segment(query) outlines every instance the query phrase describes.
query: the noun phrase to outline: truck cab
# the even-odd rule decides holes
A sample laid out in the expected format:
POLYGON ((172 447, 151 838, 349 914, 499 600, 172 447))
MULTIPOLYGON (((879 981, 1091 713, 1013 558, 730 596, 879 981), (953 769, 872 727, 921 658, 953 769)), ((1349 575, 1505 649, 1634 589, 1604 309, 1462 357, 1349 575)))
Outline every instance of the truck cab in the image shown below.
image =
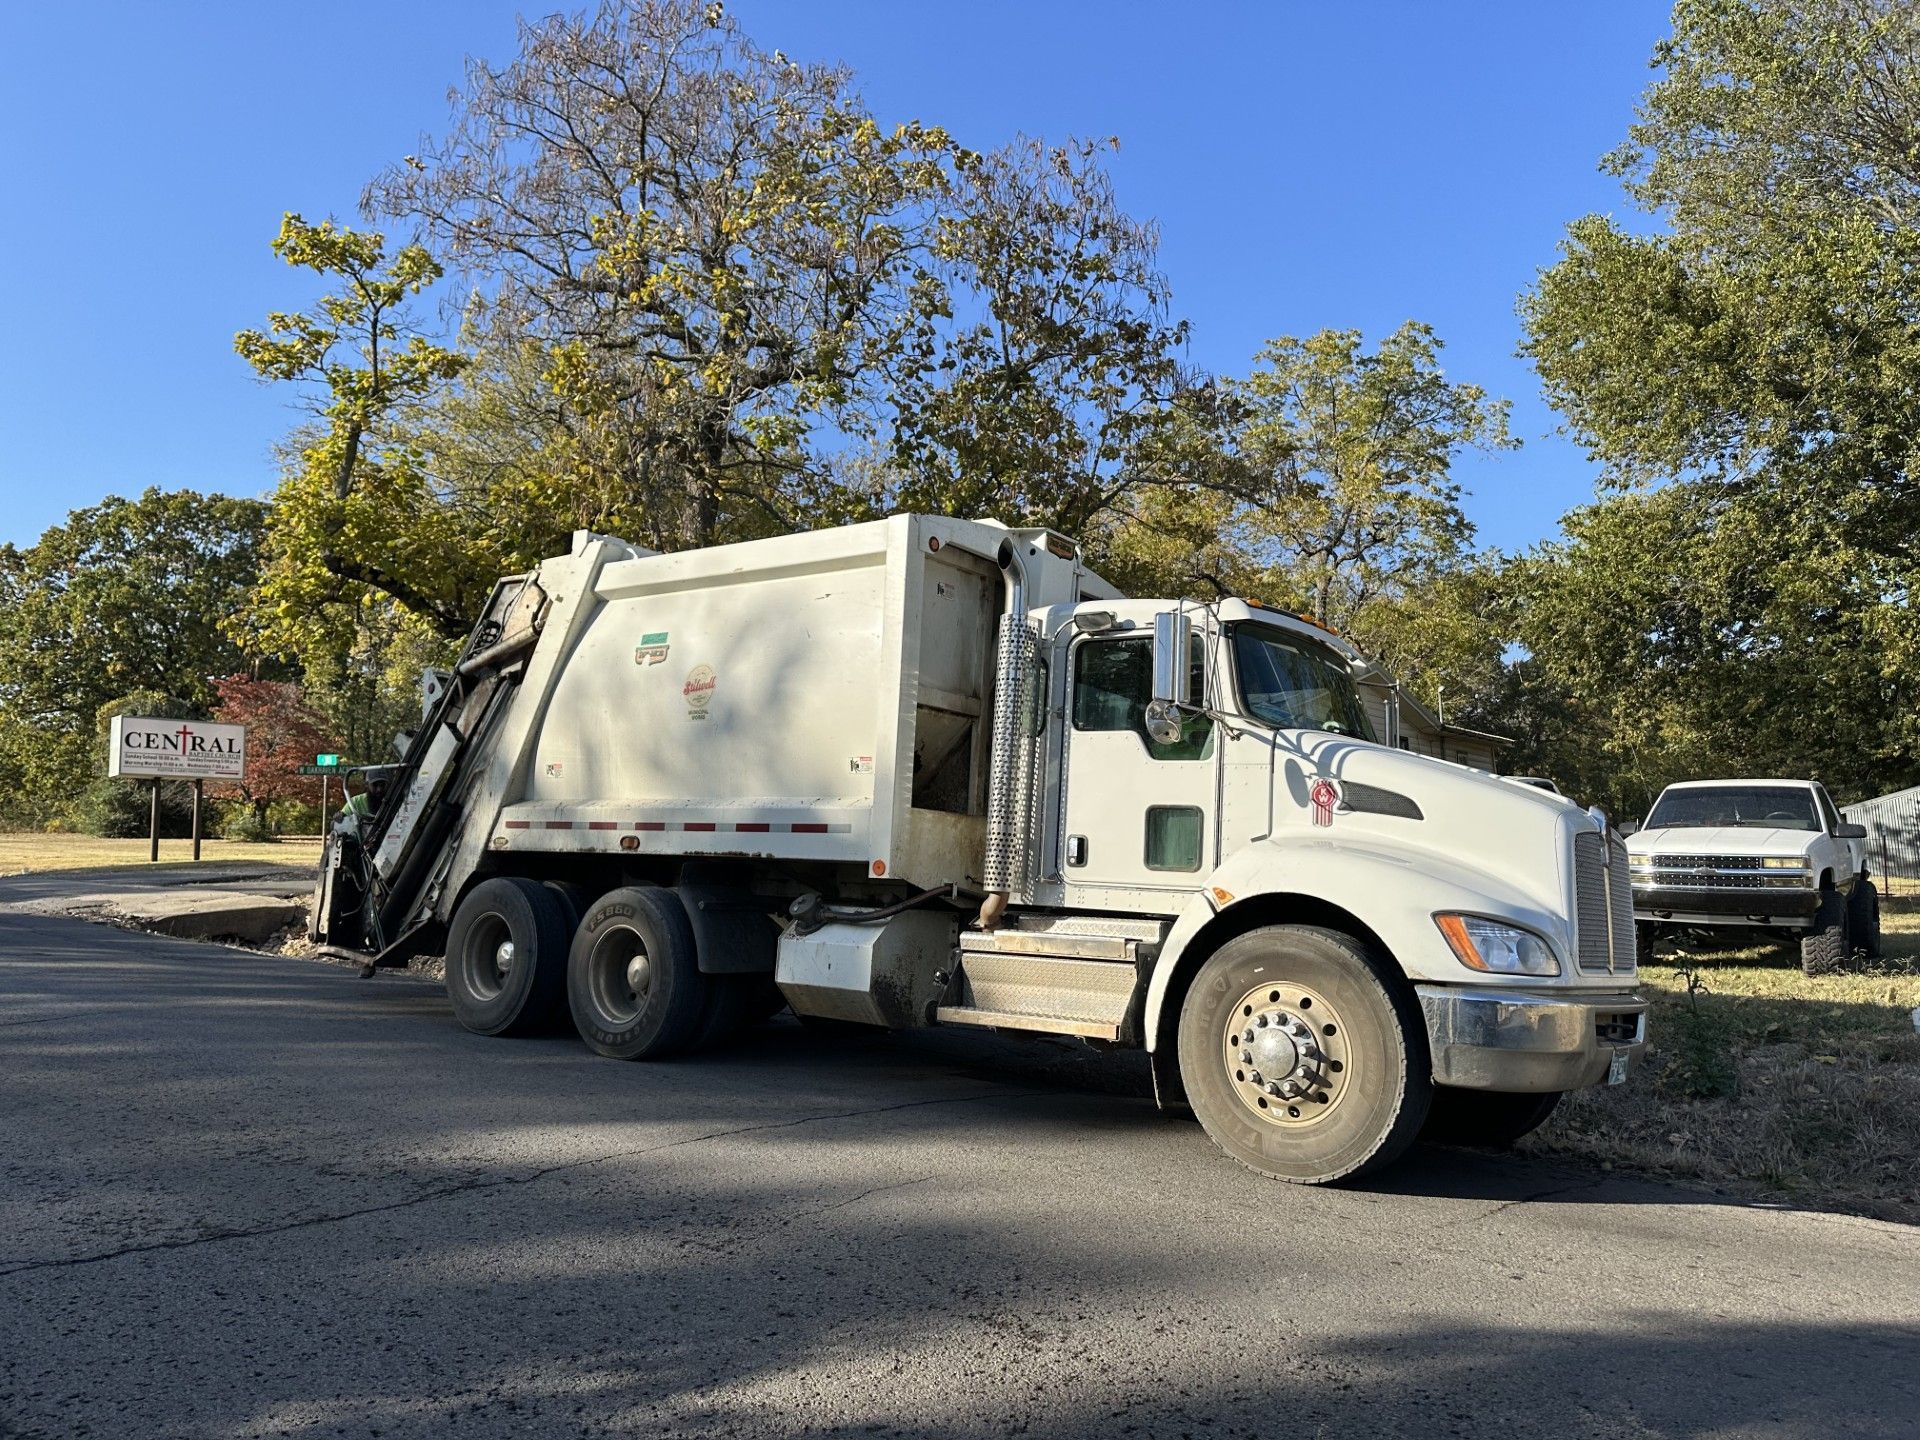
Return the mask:
POLYGON ((1254 601, 1127 598, 1089 568, 1071 537, 944 516, 897 518, 668 556, 583 533, 570 554, 500 583, 456 667, 429 686, 426 713, 380 813, 332 839, 316 899, 313 937, 383 963, 438 944, 456 1017, 478 1034, 519 1034, 566 1010, 591 1049, 622 1060, 686 1053, 782 1004, 802 1017, 901 1028, 936 1024, 1045 1032, 1146 1052, 1160 1103, 1194 1113, 1224 1152, 1266 1175, 1310 1184, 1352 1178, 1389 1163, 1420 1135, 1503 1144, 1540 1123, 1565 1091, 1624 1080, 1645 1043, 1625 845, 1604 818, 1557 795, 1376 743, 1354 685, 1363 657, 1333 632, 1254 601))
POLYGON ((1647 958, 1661 935, 1684 932, 1755 931, 1783 933, 1797 940, 1806 973, 1823 973, 1843 963, 1857 949, 1876 957, 1880 949, 1878 894, 1866 864, 1865 827, 1844 821, 1821 782, 1777 778, 1680 782, 1666 787, 1628 844, 1640 951, 1647 958))

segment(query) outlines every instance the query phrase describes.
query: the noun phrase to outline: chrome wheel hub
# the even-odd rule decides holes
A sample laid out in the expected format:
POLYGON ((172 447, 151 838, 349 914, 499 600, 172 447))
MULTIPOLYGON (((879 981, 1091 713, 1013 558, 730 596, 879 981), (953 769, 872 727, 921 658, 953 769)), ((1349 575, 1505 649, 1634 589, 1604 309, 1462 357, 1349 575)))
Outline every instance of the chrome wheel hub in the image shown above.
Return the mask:
POLYGON ((1247 992, 1229 1013, 1224 1027, 1223 1048, 1228 1075, 1240 1101, 1263 1120, 1283 1125, 1308 1125, 1325 1117, 1343 1096, 1349 1083, 1345 1026, 1323 994, 1284 982, 1270 982, 1247 992))
POLYGON ((515 952, 515 945, 510 939, 502 942, 497 946, 494 957, 495 968, 503 978, 510 971, 514 962, 515 952))

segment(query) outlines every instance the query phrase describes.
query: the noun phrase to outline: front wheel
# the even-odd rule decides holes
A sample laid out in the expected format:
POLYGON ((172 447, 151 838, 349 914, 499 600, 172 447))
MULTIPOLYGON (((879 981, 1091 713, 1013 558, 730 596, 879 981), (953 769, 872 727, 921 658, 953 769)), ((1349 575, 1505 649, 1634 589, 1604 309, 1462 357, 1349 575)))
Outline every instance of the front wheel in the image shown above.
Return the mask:
POLYGON ((1808 977, 1828 974, 1842 969, 1850 957, 1852 940, 1849 934, 1847 903, 1837 891, 1830 888, 1822 891, 1819 906, 1810 929, 1803 934, 1800 942, 1802 970, 1808 977))
POLYGON ((1852 946, 1868 959, 1879 959, 1882 953, 1879 897, 1875 883, 1870 878, 1861 878, 1849 898, 1849 918, 1852 946))
POLYGON ((1545 1122, 1559 1105, 1561 1093, 1501 1093, 1435 1085, 1432 1107, 1420 1138, 1430 1143, 1491 1148, 1507 1148, 1545 1122))
POLYGON ((1432 1091, 1424 1026, 1411 998, 1367 947, 1345 934, 1320 928, 1288 925, 1259 929, 1229 941, 1200 968, 1182 1006, 1178 1034, 1178 1058, 1186 1094, 1207 1133, 1226 1153, 1259 1173, 1296 1183, 1323 1183, 1360 1177, 1393 1162, 1414 1141, 1428 1112, 1432 1091))

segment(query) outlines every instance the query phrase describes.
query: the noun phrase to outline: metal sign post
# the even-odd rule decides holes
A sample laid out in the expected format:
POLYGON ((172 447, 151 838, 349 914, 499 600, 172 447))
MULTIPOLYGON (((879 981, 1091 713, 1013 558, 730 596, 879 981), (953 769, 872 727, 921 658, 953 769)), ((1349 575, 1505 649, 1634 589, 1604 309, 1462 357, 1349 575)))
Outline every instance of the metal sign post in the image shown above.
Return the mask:
POLYGON ((150 863, 157 863, 159 843, 160 780, 156 778, 150 782, 150 863))
POLYGON ((204 780, 197 776, 193 783, 192 814, 191 832, 192 840, 192 858, 196 861, 201 860, 204 780))
MULTIPOLYGON (((326 833, 327 819, 328 785, 330 775, 344 766, 344 756, 337 753, 317 754, 312 764, 303 764, 298 768, 301 775, 318 775, 321 780, 319 833, 323 839, 326 833)), ((345 790, 343 781, 343 798, 345 790)))

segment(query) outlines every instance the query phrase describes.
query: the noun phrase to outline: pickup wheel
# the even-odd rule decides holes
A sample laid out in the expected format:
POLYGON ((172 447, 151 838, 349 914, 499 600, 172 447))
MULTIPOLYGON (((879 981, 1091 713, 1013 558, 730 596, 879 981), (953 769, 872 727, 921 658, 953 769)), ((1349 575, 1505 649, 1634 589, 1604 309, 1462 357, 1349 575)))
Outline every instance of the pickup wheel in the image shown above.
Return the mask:
POLYGON ((565 995, 567 947, 572 921, 564 900, 543 884, 518 877, 500 877, 481 882, 462 899, 449 928, 445 960, 445 984, 456 1017, 467 1030, 487 1036, 526 1034, 549 1026, 557 1017, 565 995))
POLYGON ((1323 1183, 1360 1177, 1393 1161, 1414 1141, 1427 1114, 1432 1092, 1424 1025, 1410 998, 1376 955, 1348 935, 1318 927, 1265 927, 1229 941, 1198 971, 1182 1005, 1178 1031, 1178 1059, 1187 1096, 1207 1133, 1226 1153, 1257 1172, 1294 1183, 1323 1183))
POLYGON ((573 940, 566 967, 566 991, 575 1026, 585 1043, 598 1054, 619 1059, 663 1058, 688 1048, 700 1038, 708 1001, 706 978, 697 967, 695 935, 680 900, 669 890, 653 887, 614 889, 590 907, 573 940))
POLYGON ((1656 934, 1654 926, 1647 922, 1637 922, 1635 928, 1636 954, 1636 968, 1645 969, 1656 962, 1656 934))
POLYGON ((1429 1143, 1504 1149, 1543 1124, 1558 1106, 1562 1093, 1504 1093, 1435 1085, 1431 1110, 1420 1138, 1429 1143))
POLYGON ((1802 971, 1809 976, 1832 973, 1842 968, 1851 956, 1847 902, 1835 889, 1827 888, 1821 892, 1821 899, 1811 927, 1800 939, 1802 971))
POLYGON ((1849 898, 1849 923, 1851 943, 1857 952, 1869 959, 1879 959, 1882 955, 1879 896, 1876 885, 1870 878, 1862 876, 1849 898))

